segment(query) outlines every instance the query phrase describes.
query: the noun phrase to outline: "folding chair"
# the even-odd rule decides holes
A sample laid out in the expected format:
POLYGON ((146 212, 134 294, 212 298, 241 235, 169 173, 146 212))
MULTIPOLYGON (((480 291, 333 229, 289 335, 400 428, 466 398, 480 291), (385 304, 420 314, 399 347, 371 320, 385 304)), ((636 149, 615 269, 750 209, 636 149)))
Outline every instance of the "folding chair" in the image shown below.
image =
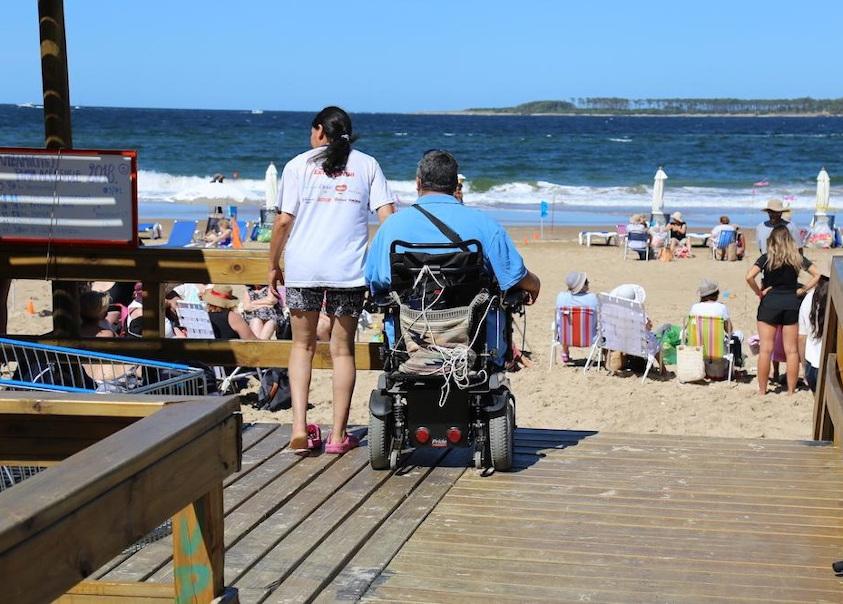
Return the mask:
POLYGON ((597 295, 599 304, 597 313, 598 333, 583 371, 587 371, 596 357, 599 370, 603 350, 611 350, 646 359, 647 363, 642 382, 644 382, 657 359, 650 351, 646 314, 641 303, 601 293, 597 295))
POLYGON ((550 352, 549 371, 557 357, 557 350, 561 348, 590 348, 594 343, 597 329, 594 309, 583 307, 561 307, 557 309, 555 320, 552 324, 552 338, 550 352))
POLYGON ((726 251, 730 245, 737 243, 737 232, 734 230, 724 230, 719 233, 717 240, 711 249, 712 251, 712 258, 716 260, 718 251, 722 251, 722 256, 721 260, 726 260, 726 251))
POLYGON ((639 250, 630 246, 630 242, 643 242, 646 246, 641 249, 645 250, 645 258, 649 261, 650 253, 650 248, 649 243, 650 237, 647 232, 632 231, 627 233, 624 245, 624 252, 623 257, 625 261, 627 259, 628 251, 631 250, 637 254, 639 250))
POLYGON ((692 315, 687 318, 683 339, 688 346, 701 346, 703 350, 703 358, 708 362, 724 359, 729 362, 728 381, 731 382, 735 358, 730 349, 731 341, 731 334, 727 333, 725 326, 725 320, 719 317, 705 317, 692 315))
POLYGON ((137 228, 139 236, 144 235, 148 235, 152 239, 158 239, 162 237, 162 225, 159 223, 139 223, 137 228))
POLYGON ((166 247, 187 247, 193 244, 194 233, 197 227, 198 221, 174 221, 168 240, 163 246, 166 247))

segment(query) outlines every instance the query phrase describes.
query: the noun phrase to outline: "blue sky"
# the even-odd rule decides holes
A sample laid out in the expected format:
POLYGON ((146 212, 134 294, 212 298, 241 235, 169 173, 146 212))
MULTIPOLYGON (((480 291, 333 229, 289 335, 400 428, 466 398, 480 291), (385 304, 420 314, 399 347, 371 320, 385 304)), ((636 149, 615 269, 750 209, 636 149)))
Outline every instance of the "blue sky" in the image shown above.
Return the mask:
MULTIPOLYGON (((593 2, 465 0, 318 2, 256 0, 243 2, 180 0, 69 0, 65 2, 72 103, 83 105, 301 110, 337 103, 353 111, 421 111, 509 105, 527 101, 589 96, 763 98, 809 96, 824 98, 843 96, 843 81, 838 77, 843 47, 843 3, 830 1, 798 2, 719 0, 702 2, 610 1, 593 2)), ((39 102, 41 92, 36 0, 3 0, 0 9, 0 103, 39 102)))

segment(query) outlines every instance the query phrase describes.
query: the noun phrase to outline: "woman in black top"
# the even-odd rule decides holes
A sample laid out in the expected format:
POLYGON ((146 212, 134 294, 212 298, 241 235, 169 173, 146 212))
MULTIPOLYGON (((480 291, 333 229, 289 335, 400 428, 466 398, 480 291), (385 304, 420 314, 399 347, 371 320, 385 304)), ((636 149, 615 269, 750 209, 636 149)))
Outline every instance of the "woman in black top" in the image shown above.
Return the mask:
POLYGON ((757 322, 760 340, 760 350, 758 364, 758 377, 759 393, 766 394, 771 360, 777 326, 782 326, 783 341, 786 358, 788 395, 795 391, 799 369, 798 334, 798 317, 801 300, 805 293, 816 285, 821 276, 815 266, 800 254, 796 244, 787 228, 783 226, 774 228, 767 242, 767 253, 761 255, 747 273, 746 281, 760 299, 757 315, 757 322), (809 271, 811 278, 805 286, 800 286, 798 279, 801 270, 809 271), (762 275, 761 286, 757 284, 756 277, 762 275))
POLYGON ((228 285, 217 285, 205 291, 201 298, 207 304, 209 317, 215 338, 222 339, 236 339, 253 340, 257 338, 242 316, 232 310, 237 307, 239 301, 232 293, 232 287, 228 285))

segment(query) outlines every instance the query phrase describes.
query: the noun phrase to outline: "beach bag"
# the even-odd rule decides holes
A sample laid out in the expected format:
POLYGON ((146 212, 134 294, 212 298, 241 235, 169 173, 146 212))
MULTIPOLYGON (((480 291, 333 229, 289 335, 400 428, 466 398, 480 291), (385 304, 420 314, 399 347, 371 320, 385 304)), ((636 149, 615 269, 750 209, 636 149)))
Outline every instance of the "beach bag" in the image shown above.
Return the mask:
POLYGON ((289 409, 291 406, 291 390, 287 370, 283 369, 271 369, 266 371, 262 375, 256 408, 272 411, 276 411, 282 409, 289 409))
POLYGON ((684 383, 698 381, 704 379, 706 375, 703 354, 703 348, 698 346, 693 346, 679 345, 676 352, 677 360, 676 364, 677 368, 677 378, 680 383, 684 383))
POLYGON ((725 252, 726 256, 726 260, 731 262, 738 260, 737 247, 737 243, 732 243, 727 246, 725 252))
POLYGON ((724 358, 705 360, 705 375, 710 379, 719 381, 727 378, 729 363, 727 359, 724 358))
POLYGON ((468 366, 473 365, 475 354, 469 347, 471 340, 469 331, 472 313, 471 307, 460 307, 451 309, 418 311, 401 304, 399 312, 401 331, 409 358, 399 366, 400 373, 415 375, 432 375, 440 372, 450 356, 460 349, 468 354, 468 366))
POLYGON ((606 362, 607 370, 614 372, 620 371, 624 368, 625 364, 624 354, 619 351, 609 351, 606 362))
POLYGON ((659 261, 664 262, 671 262, 673 259, 673 254, 668 247, 663 247, 659 255, 659 261))
POLYGON ((261 225, 258 231, 256 240, 259 242, 266 243, 271 241, 272 231, 272 225, 261 225))
POLYGON ((670 365, 675 365, 677 356, 677 346, 681 344, 681 328, 676 325, 670 325, 668 328, 664 329, 660 337, 661 349, 661 357, 664 363, 670 365))

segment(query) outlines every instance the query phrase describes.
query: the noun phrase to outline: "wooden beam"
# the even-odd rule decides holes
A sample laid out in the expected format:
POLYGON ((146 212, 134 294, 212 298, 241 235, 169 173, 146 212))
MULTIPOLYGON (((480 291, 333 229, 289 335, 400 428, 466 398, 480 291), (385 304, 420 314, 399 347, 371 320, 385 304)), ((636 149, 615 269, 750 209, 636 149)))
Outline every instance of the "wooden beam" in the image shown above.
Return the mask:
POLYGON ((131 395, 109 394, 107 398, 97 394, 85 395, 73 395, 27 391, 0 391, 0 417, 4 414, 17 414, 63 416, 92 416, 138 418, 146 417, 161 409, 167 402, 161 395, 131 395))
MULTIPOLYGON (((828 361, 828 355, 837 352, 840 328, 835 303, 834 297, 829 294, 827 302, 821 353, 818 373, 816 390, 814 394, 813 427, 813 440, 831 440, 833 436, 833 431, 826 407, 825 393, 826 389, 826 372, 828 361)), ((828 288, 839 287, 839 283, 831 282, 828 288)))
MULTIPOLYGON (((132 249, 118 249, 74 246, 53 246, 50 250, 50 280, 140 281, 145 283, 203 283, 234 284, 263 283, 267 278, 268 250, 258 249, 222 249, 147 247, 132 249)), ((45 245, 6 245, 0 245, 0 274, 17 279, 44 279, 47 250, 45 245)))
MULTIPOLYGON (((160 413, 140 421, 69 459, 63 464, 28 480, 0 494, 0 504, 7 516, 0 521, 0 576, 16 578, 4 586, 4 596, 19 604, 49 601, 59 596, 186 504, 198 498, 239 468, 241 417, 230 414, 174 449, 170 447, 165 435, 156 425, 178 418, 166 416, 168 411, 180 406, 169 406, 160 413), (157 432, 155 451, 139 450, 131 444, 143 432, 157 432), (128 450, 122 454, 111 447, 118 442, 127 445, 128 450), (81 460, 93 471, 87 472, 72 462, 81 460), (103 453, 111 449, 110 459, 103 453), (122 478, 115 483, 113 478, 118 475, 122 478), (46 576, 43 568, 51 569, 46 576)), ((195 407, 191 411, 194 419, 201 416, 195 407)))
POLYGON ((837 354, 832 354, 827 357, 826 371, 825 398, 825 408, 830 417, 833 430, 833 441, 835 446, 840 446, 843 433, 843 387, 837 369, 837 354))
POLYGON ((207 493, 182 510, 173 517, 173 538, 175 593, 176 604, 208 604, 216 597, 223 594, 224 585, 223 486, 219 483, 207 493))
POLYGON ((69 590, 62 596, 56 600, 54 604, 131 604, 137 602, 143 604, 153 604, 173 601, 174 584, 142 583, 130 582, 122 583, 116 582, 84 581, 69 590))
MULTIPOLYGON (((140 470, 173 453, 239 411, 239 403, 235 397, 185 397, 182 403, 163 406, 158 412, 135 423, 73 456, 61 464, 60 480, 51 480, 44 476, 36 476, 0 494, 0 508, 4 508, 4 514, 0 515, 0 552, 38 531, 45 528, 116 486, 127 481, 140 470), (29 502, 16 508, 3 503, 18 501, 29 502)), ((181 503, 171 514, 202 494, 198 493, 194 497, 181 503)))
MULTIPOLYGON (((167 339, 107 338, 62 339, 22 336, 14 336, 18 339, 34 341, 41 344, 68 347, 107 353, 154 359, 161 361, 186 363, 195 362, 232 367, 287 367, 293 342, 282 340, 263 341, 259 340, 215 340, 172 338, 167 339)), ((355 347, 356 365, 358 370, 375 370, 383 367, 380 353, 381 345, 377 343, 357 343, 355 347)), ((317 369, 330 369, 332 365, 328 343, 318 343, 312 366, 317 369)))

